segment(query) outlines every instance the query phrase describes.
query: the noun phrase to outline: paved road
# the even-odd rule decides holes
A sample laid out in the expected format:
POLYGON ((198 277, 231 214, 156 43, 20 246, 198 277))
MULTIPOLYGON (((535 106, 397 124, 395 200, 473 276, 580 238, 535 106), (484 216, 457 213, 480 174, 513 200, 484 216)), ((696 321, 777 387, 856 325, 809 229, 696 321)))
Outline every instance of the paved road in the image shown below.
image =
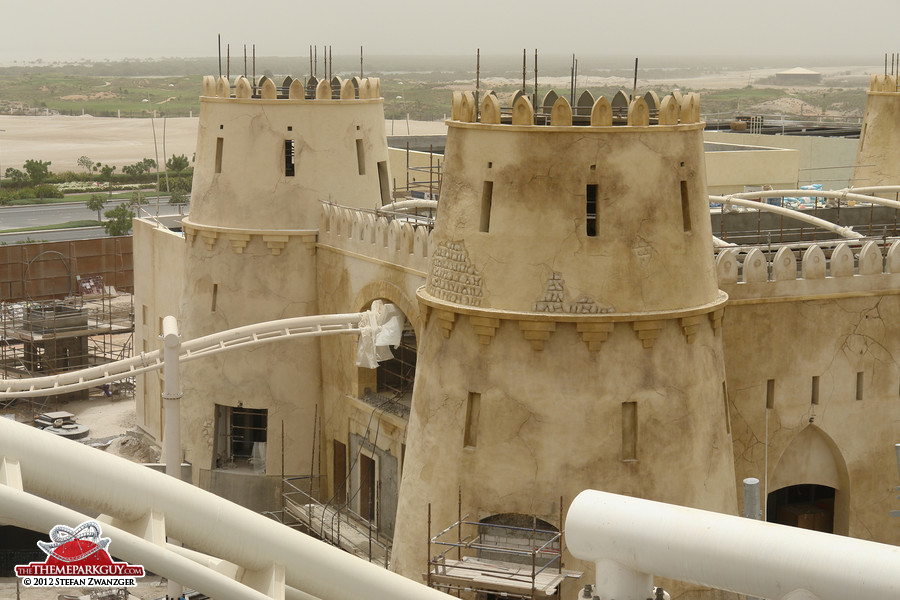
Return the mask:
MULTIPOLYGON (((87 209, 84 202, 48 205, 32 205, 8 207, 0 207, 0 230, 27 227, 44 226, 78 220, 96 220, 96 212, 87 209)), ((38 241, 53 241, 102 237, 106 235, 103 227, 90 227, 65 230, 56 230, 34 231, 10 234, 0 234, 0 242, 13 243, 30 239, 38 241)), ((178 209, 167 204, 167 200, 163 200, 159 206, 159 216, 179 215, 178 209)), ((143 211, 148 211, 152 216, 157 214, 155 203, 142 206, 143 211)), ((127 201, 122 200, 113 200, 107 204, 105 210, 127 201)))

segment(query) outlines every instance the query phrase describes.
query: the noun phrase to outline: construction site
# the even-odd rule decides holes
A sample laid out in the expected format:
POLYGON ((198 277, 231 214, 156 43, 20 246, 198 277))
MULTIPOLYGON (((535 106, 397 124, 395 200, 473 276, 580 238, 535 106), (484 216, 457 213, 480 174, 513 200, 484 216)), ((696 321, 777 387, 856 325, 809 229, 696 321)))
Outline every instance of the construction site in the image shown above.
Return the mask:
MULTIPOLYGON (((99 365, 132 356, 134 311, 132 296, 131 237, 0 247, 0 362, 3 379, 18 379, 53 375, 99 365)), ((29 413, 31 418, 47 411, 58 411, 65 402, 88 399, 89 389, 69 393, 30 399, 12 399, 1 401, 0 408, 15 408, 16 412, 29 413)), ((133 395, 133 382, 126 380, 101 388, 104 395, 122 394, 133 395)))

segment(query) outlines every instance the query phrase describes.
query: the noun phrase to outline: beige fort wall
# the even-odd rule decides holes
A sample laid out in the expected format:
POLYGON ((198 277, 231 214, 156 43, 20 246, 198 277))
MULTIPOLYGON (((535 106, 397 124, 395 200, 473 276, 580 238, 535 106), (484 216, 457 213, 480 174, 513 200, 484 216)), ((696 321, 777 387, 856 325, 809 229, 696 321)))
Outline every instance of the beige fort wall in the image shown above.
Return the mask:
MULTIPOLYGON (((558 101, 550 126, 532 125, 528 100, 518 99, 510 124, 500 124, 497 106, 486 97, 480 124, 467 100, 454 102, 454 119, 449 124, 440 207, 432 236, 432 260, 427 284, 417 292, 424 322, 394 545, 393 569, 412 578, 422 573, 427 552, 427 510, 431 504, 432 531, 440 531, 458 519, 458 493, 468 521, 513 514, 534 516, 561 529, 561 514, 579 491, 595 488, 723 512, 736 512, 732 447, 725 397, 725 371, 720 320, 727 296, 719 291, 712 259, 699 108, 693 95, 677 110, 670 97, 662 102, 658 125, 649 125, 642 99, 631 106, 627 125, 612 127, 611 116, 592 118, 592 126, 572 127, 565 100, 558 101)), ((566 553, 567 568, 580 568, 566 553)), ((589 567, 581 585, 594 579, 589 567)))
POLYGON ((758 249, 742 255, 732 250, 721 252, 717 261, 720 285, 730 296, 723 321, 725 355, 737 485, 746 477, 757 477, 762 483, 762 495, 790 485, 815 484, 836 488, 834 532, 891 544, 900 542, 900 524, 888 514, 895 505, 896 456, 893 450, 900 413, 900 245, 896 241, 885 255, 871 242, 854 250, 845 243, 829 249, 830 261, 819 246, 811 246, 800 259, 783 248, 769 265, 758 249))
MULTIPOLYGON (((167 315, 180 316, 181 282, 184 277, 184 265, 185 243, 184 237, 156 224, 149 219, 134 219, 133 224, 133 249, 135 277, 135 338, 134 345, 135 353, 152 351, 161 348, 161 321, 167 315)), ((164 419, 161 398, 161 373, 153 372, 136 378, 136 424, 142 431, 158 442, 162 441, 164 419)))
POLYGON ((858 145, 853 182, 854 187, 886 185, 896 185, 900 178, 900 162, 896 159, 900 151, 900 76, 882 75, 873 75, 867 97, 866 109, 858 145))
MULTIPOLYGON (((295 80, 279 92, 270 80, 261 81, 257 98, 246 80, 239 77, 232 88, 226 80, 204 79, 191 216, 183 221, 187 248, 181 312, 183 334, 187 339, 252 323, 289 317, 322 314, 318 299, 316 247, 321 202, 336 201, 355 206, 379 205, 389 174, 382 105, 377 80, 346 81, 335 91, 328 82, 319 82, 315 99, 306 99, 302 82, 295 80)), ((183 379, 184 395, 196 399, 183 405, 182 416, 186 458, 193 464, 194 483, 258 510, 279 507, 280 476, 307 476, 314 473, 318 438, 316 416, 322 414, 322 363, 319 341, 309 337, 185 364, 183 379), (260 472, 229 466, 227 413, 236 409, 265 409, 265 468, 260 472)))
MULTIPOLYGON (((321 310, 325 313, 352 312, 367 309, 374 299, 392 303, 402 310, 420 338, 422 330, 422 321, 415 293, 424 282, 428 265, 430 232, 427 227, 379 217, 372 213, 325 205, 322 210, 317 259, 321 310)), ((389 536, 393 534, 407 429, 407 418, 392 412, 385 404, 386 396, 374 405, 361 400, 368 390, 376 392, 375 370, 356 367, 357 339, 353 337, 327 337, 321 339, 322 355, 329 358, 323 361, 322 370, 324 407, 321 427, 323 500, 334 499, 343 480, 335 471, 335 441, 345 445, 347 452, 344 473, 350 475, 347 497, 351 509, 361 514, 359 491, 359 468, 355 462, 360 444, 363 451, 378 458, 378 512, 376 520, 379 531, 389 536)))

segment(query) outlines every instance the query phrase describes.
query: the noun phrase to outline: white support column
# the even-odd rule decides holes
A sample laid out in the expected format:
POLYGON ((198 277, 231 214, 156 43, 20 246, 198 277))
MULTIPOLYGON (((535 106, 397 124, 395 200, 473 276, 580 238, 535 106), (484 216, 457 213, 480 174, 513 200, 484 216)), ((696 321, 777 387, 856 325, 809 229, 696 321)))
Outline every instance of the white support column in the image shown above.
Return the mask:
MULTIPOLYGON (((181 344, 176 317, 170 315, 164 318, 162 331, 164 364, 163 370, 164 382, 162 397, 165 413, 164 448, 165 474, 180 480, 182 459, 180 427, 180 400, 182 396, 179 380, 179 356, 181 344)), ((182 597, 183 588, 180 584, 168 579, 167 596, 168 600, 174 600, 182 597)), ((169 537, 168 543, 180 546, 180 542, 169 537)))

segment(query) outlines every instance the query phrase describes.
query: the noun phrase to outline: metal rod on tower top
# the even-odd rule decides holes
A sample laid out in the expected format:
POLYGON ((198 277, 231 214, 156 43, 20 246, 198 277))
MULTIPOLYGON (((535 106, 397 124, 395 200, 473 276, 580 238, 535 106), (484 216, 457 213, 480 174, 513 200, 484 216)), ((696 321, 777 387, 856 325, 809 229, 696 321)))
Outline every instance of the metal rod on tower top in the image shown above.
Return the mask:
POLYGON ((246 44, 243 45, 244 68, 243 76, 246 78, 248 73, 247 68, 247 51, 246 44))
POLYGON ((638 73, 638 59, 636 56, 635 61, 633 87, 632 100, 635 98, 636 94, 637 81, 638 73))
POLYGON ((364 78, 363 77, 363 46, 360 46, 360 79, 364 78))
POLYGON ((253 86, 255 91, 257 78, 256 77, 256 60, 255 43, 252 46, 252 59, 253 81, 253 86))
POLYGON ((537 106, 538 98, 538 51, 539 50, 535 49, 534 60, 534 78, 533 101, 533 106, 537 106))
POLYGON ((480 47, 476 51, 476 86, 475 95, 476 117, 476 123, 479 119, 478 116, 480 108, 479 98, 480 92, 480 47))
POLYGON ((218 59, 219 75, 220 79, 222 75, 222 64, 221 41, 221 34, 218 34, 218 59))
POLYGON ((226 44, 226 77, 230 83, 230 44, 226 44))
POLYGON ((309 47, 309 68, 310 76, 312 76, 313 72, 313 49, 311 44, 309 47))
POLYGON ((526 49, 523 49, 523 67, 522 76, 523 76, 522 83, 522 91, 524 95, 526 88, 526 73, 527 75, 526 49))
POLYGON ((318 48, 316 44, 313 48, 313 66, 314 64, 313 76, 316 77, 317 75, 318 63, 317 54, 317 50, 318 48))

